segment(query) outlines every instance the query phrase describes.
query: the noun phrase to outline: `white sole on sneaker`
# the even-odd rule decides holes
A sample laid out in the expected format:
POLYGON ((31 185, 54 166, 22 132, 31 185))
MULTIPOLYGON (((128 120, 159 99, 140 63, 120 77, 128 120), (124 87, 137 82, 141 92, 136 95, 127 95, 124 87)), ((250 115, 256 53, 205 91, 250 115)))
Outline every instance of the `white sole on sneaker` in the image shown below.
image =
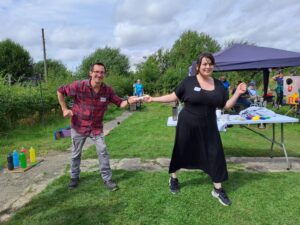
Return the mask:
POLYGON ((220 203, 224 206, 230 206, 228 205, 223 203, 219 198, 218 194, 213 190, 211 193, 214 198, 217 198, 220 203))

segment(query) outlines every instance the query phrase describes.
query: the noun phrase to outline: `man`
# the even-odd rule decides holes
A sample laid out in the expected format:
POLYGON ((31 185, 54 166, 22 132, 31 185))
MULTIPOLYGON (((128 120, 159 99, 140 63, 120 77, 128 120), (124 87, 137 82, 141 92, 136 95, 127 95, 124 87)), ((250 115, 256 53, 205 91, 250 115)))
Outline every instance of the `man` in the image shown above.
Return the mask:
POLYGON ((247 88, 249 95, 249 99, 253 105, 254 106, 263 106, 263 98, 260 97, 258 93, 257 86, 256 88, 256 83, 253 79, 249 84, 248 89, 247 88))
POLYGON ((104 140, 103 127, 103 117, 109 103, 112 103, 122 108, 135 102, 135 97, 131 97, 127 100, 123 100, 118 96, 115 93, 112 88, 108 86, 103 82, 106 72, 106 66, 102 63, 95 63, 90 67, 89 76, 90 76, 89 80, 84 80, 76 81, 68 85, 59 87, 57 92, 59 104, 60 104, 64 117, 71 117, 71 134, 72 142, 71 165, 71 179, 69 185, 70 189, 78 187, 79 181, 80 167, 82 148, 87 137, 90 137, 95 143, 98 156, 100 171, 105 186, 112 191, 118 190, 117 184, 112 179, 112 173, 109 162, 109 157, 104 140), (72 97, 74 102, 72 110, 68 109, 64 97, 68 96, 72 97))
POLYGON ((258 100, 259 96, 258 92, 256 88, 256 82, 254 81, 252 81, 249 83, 248 92, 250 96, 250 100, 258 100))

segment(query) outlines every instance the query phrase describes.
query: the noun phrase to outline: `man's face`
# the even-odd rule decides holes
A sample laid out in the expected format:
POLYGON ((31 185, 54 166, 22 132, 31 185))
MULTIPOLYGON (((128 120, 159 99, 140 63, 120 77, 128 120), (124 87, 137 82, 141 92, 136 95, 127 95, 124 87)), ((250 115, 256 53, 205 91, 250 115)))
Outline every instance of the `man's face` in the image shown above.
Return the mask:
POLYGON ((98 85, 102 83, 104 79, 106 72, 104 67, 100 65, 94 65, 93 70, 89 72, 91 73, 90 74, 91 80, 93 84, 98 84, 98 85))

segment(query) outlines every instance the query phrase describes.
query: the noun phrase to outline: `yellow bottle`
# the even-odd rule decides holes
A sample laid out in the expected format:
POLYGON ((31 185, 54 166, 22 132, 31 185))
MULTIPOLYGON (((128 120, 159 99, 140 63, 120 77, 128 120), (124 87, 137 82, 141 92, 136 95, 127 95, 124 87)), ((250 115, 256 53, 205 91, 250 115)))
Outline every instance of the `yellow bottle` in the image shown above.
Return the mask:
POLYGON ((30 160, 31 163, 35 163, 36 161, 36 152, 34 148, 32 146, 29 150, 30 160))

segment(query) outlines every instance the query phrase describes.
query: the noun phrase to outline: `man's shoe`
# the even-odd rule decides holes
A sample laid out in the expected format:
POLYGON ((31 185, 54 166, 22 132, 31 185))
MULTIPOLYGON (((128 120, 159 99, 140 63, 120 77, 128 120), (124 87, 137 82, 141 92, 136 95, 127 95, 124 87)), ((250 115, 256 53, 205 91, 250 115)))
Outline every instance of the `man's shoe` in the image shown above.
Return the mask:
POLYGON ((69 189, 73 189, 77 187, 79 183, 79 178, 71 178, 71 179, 68 186, 69 189))
POLYGON ((177 178, 170 177, 169 181, 169 185, 171 193, 175 194, 179 192, 180 188, 179 186, 179 182, 177 178))
POLYGON ((222 205, 227 206, 231 205, 231 202, 226 193, 224 189, 223 188, 219 189, 216 189, 214 188, 211 193, 213 197, 217 198, 222 205))
POLYGON ((112 191, 115 191, 119 189, 118 185, 114 182, 111 180, 107 181, 104 181, 104 185, 109 189, 112 191))

